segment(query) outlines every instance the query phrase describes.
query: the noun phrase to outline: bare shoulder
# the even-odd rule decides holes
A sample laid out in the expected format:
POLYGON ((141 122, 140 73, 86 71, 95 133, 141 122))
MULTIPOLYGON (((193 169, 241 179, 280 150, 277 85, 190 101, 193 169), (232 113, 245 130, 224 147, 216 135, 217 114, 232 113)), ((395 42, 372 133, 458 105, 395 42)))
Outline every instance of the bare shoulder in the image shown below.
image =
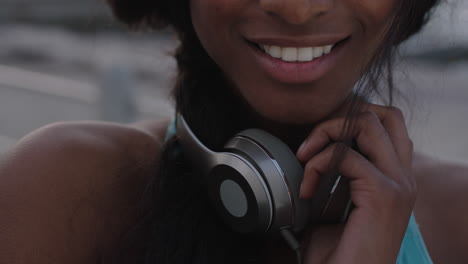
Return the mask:
POLYGON ((421 154, 416 154, 414 161, 414 172, 417 179, 419 192, 417 201, 415 207, 415 214, 430 253, 435 263, 468 263, 468 253, 466 250, 468 243, 468 165, 443 161, 421 154))
POLYGON ((2 236, 0 243, 0 263, 20 264, 25 263, 94 263, 101 252, 107 248, 133 220, 135 204, 149 176, 153 175, 157 165, 163 139, 168 120, 141 122, 129 125, 100 122, 81 122, 55 123, 36 130, 23 138, 10 150, 0 162, 0 232, 2 236))

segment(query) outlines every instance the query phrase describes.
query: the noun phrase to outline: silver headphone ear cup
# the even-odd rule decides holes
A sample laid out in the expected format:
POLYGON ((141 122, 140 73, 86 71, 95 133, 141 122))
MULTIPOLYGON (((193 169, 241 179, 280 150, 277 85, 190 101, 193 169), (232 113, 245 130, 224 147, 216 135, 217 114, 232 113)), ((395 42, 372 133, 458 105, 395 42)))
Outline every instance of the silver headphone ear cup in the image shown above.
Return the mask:
POLYGON ((212 169, 207 178, 207 188, 211 199, 220 216, 226 224, 236 231, 242 233, 264 233, 270 228, 273 218, 273 204, 266 184, 255 167, 251 165, 249 161, 234 153, 227 153, 223 152, 218 154, 218 161, 216 166, 212 169))
POLYGON ((240 136, 234 136, 225 146, 225 150, 229 153, 235 153, 242 156, 248 160, 257 170, 259 172, 258 177, 265 181, 269 193, 272 198, 273 204, 273 219, 271 229, 277 230, 283 227, 287 227, 292 225, 294 221, 292 206, 292 201, 287 186, 284 181, 284 177, 281 171, 275 163, 264 150, 264 149, 255 142, 248 138, 240 136))
MULTIPOLYGON (((313 200, 303 200, 299 198, 299 194, 304 172, 302 167, 288 146, 278 138, 265 131, 257 129, 248 129, 237 134, 234 138, 245 138, 257 144, 268 156, 268 157, 281 173, 280 177, 277 175, 265 173, 267 183, 272 189, 273 187, 277 190, 271 190, 273 199, 275 203, 275 210, 281 210, 285 212, 290 211, 292 220, 288 227, 292 227, 294 231, 299 231, 303 230, 309 221, 312 214, 319 214, 319 209, 314 209, 315 206, 313 200), (290 209, 281 208, 281 204, 289 204, 290 209), (289 202, 285 201, 285 197, 290 198, 289 202)), ((275 213, 275 217, 274 222, 280 223, 281 214, 275 213)), ((266 164, 260 160, 255 160, 255 164, 266 164)), ((277 228, 283 228, 287 226, 277 226, 277 228)))

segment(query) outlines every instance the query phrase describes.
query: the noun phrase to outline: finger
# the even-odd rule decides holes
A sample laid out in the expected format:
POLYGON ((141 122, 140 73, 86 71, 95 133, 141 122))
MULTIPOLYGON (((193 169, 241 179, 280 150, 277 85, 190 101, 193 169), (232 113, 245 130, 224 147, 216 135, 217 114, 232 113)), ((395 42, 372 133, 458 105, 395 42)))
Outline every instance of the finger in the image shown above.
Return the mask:
MULTIPOLYGON (((300 197, 304 199, 312 198, 316 193, 321 177, 328 175, 331 171, 330 165, 332 160, 335 149, 341 143, 336 143, 329 146, 324 150, 310 159, 306 164, 304 171, 304 176, 301 188, 300 197)), ((380 171, 364 157, 362 155, 348 147, 345 147, 345 155, 342 163, 339 165, 338 170, 341 175, 350 179, 351 180, 364 180, 368 182, 370 186, 377 186, 376 182, 381 180, 376 179, 384 177, 380 171)))
POLYGON ((401 110, 397 108, 393 107, 386 107, 378 105, 373 104, 369 104, 368 109, 376 114, 387 132, 391 140, 395 150, 403 166, 409 171, 411 167, 412 163, 413 149, 413 144, 409 136, 404 116, 401 110))
POLYGON ((307 162, 304 168, 304 175, 300 190, 300 198, 305 199, 312 198, 316 192, 319 184, 321 175, 326 175, 331 171, 329 166, 330 162, 330 156, 329 158, 330 152, 329 147, 321 153, 315 156, 307 162))
MULTIPOLYGON (((351 135, 356 140, 359 151, 369 159, 378 168, 385 174, 395 178, 401 177, 401 166, 390 138, 388 134, 375 113, 367 111, 360 114, 356 120, 355 127, 351 135)), ((311 133, 302 148, 297 154, 298 159, 302 161, 306 161, 310 159, 328 145, 332 142, 341 140, 341 133, 344 122, 344 118, 339 118, 328 120, 316 126, 311 133)))

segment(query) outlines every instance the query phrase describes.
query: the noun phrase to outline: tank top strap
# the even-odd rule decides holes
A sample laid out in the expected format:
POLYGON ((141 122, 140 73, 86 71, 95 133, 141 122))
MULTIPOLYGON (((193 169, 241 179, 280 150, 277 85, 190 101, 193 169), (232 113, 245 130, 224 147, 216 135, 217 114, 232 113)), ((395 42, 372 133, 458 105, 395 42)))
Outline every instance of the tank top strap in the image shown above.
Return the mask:
POLYGON ((425 244, 417 223, 413 212, 411 215, 405 235, 403 240, 397 260, 397 264, 410 264, 414 263, 421 264, 431 264, 433 263, 425 244))
POLYGON ((176 120, 174 117, 170 122, 166 132, 164 142, 167 142, 170 138, 176 134, 176 120))

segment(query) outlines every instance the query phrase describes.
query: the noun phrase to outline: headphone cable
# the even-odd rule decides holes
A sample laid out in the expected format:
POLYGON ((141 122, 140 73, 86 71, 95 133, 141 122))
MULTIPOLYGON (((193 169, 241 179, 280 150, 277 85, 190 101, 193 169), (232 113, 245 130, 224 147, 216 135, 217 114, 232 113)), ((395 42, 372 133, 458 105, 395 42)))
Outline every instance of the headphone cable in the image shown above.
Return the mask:
POLYGON ((286 242, 290 247, 290 248, 296 252, 297 262, 298 264, 302 264, 302 258, 301 245, 300 245, 292 231, 290 229, 284 228, 285 229, 281 229, 280 232, 286 242))

